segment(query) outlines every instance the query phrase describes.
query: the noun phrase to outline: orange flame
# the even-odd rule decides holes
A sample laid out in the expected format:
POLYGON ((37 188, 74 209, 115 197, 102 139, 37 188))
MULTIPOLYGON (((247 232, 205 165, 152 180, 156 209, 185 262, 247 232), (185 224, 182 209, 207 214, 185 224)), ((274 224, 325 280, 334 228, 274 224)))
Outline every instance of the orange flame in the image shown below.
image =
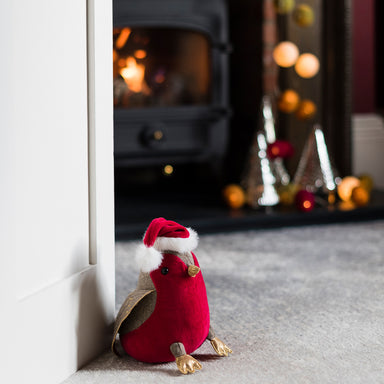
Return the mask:
POLYGON ((134 56, 138 59, 143 59, 147 56, 147 52, 145 50, 139 49, 134 52, 134 56))
POLYGON ((117 49, 121 49, 126 43, 131 33, 131 29, 129 28, 123 28, 120 33, 120 34, 116 40, 115 45, 117 49))
POLYGON ((120 69, 120 73, 128 87, 132 91, 137 93, 141 92, 147 94, 149 93, 149 89, 144 79, 145 70, 145 66, 136 62, 135 58, 129 56, 126 60, 126 66, 120 69))

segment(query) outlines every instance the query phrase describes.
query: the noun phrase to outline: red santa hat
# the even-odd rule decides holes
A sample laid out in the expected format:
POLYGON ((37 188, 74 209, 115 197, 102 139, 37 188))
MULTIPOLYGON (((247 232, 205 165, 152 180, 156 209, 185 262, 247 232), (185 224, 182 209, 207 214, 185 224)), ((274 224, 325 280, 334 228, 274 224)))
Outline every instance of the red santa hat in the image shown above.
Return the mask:
POLYGON ((186 228, 179 224, 173 221, 167 220, 163 218, 155 218, 149 225, 144 235, 143 242, 138 248, 136 254, 136 261, 142 272, 151 272, 159 267, 163 258, 162 252, 167 251, 171 252, 184 253, 194 250, 198 244, 198 235, 192 228, 186 228))

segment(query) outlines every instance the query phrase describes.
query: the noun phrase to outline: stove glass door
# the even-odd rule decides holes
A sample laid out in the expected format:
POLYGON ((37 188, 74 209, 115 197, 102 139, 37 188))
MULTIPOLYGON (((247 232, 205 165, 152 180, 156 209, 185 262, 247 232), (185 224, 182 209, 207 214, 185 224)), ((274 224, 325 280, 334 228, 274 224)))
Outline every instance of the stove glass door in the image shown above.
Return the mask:
POLYGON ((114 108, 131 109, 131 108, 208 105, 211 101, 211 66, 210 43, 208 39, 204 34, 186 29, 160 28, 125 27, 114 29, 113 40, 114 96, 114 108))

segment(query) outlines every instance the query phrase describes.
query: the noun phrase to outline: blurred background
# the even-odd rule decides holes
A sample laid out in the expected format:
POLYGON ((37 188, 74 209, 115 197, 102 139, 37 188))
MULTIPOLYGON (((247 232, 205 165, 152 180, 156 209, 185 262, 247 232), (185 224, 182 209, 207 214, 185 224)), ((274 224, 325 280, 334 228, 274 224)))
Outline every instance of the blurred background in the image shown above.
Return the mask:
POLYGON ((380 1, 274 0, 218 0, 207 2, 197 0, 131 1, 114 0, 114 94, 116 229, 121 236, 141 231, 147 221, 158 215, 203 225, 204 219, 212 229, 225 219, 235 219, 234 226, 255 219, 261 223, 272 211, 282 223, 286 214, 291 214, 293 222, 298 219, 297 213, 330 213, 382 206, 380 189, 384 188, 384 175, 380 163, 383 158, 381 147, 384 142, 382 77, 382 55, 383 29, 379 19, 383 14, 383 6, 380 1))

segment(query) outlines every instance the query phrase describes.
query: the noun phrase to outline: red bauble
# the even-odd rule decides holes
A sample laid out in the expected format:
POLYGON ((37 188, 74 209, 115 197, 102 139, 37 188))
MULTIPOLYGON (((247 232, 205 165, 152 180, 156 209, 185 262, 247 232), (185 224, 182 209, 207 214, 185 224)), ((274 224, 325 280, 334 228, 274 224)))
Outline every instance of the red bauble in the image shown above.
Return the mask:
POLYGON ((276 140, 276 141, 268 145, 267 150, 267 154, 268 158, 272 159, 279 158, 286 158, 291 157, 294 153, 294 149, 290 142, 281 140, 276 140))
POLYGON ((295 201, 295 202, 297 209, 303 212, 307 212, 312 211, 315 205, 315 199, 314 194, 306 190, 301 190, 296 194, 295 201))

